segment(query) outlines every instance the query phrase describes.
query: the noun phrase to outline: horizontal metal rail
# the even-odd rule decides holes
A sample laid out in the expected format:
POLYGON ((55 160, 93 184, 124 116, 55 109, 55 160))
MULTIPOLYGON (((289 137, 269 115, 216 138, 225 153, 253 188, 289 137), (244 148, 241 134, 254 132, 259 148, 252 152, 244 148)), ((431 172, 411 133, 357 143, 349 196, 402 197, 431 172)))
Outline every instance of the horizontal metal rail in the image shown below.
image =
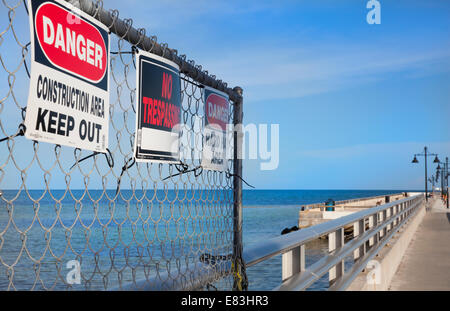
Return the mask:
POLYGON ((214 282, 219 278, 230 276, 231 263, 227 261, 223 261, 214 265, 210 265, 200 262, 189 265, 189 267, 184 265, 177 268, 174 268, 172 272, 164 272, 152 277, 142 279, 135 282, 129 282, 120 286, 110 289, 114 291, 178 291, 182 290, 185 291, 198 290, 204 287, 204 284, 209 284, 214 282))
POLYGON ((342 290, 346 289, 367 264, 386 244, 411 217, 415 215, 422 205, 424 197, 422 193, 414 196, 364 210, 333 220, 255 244, 244 250, 244 258, 247 268, 282 253, 282 284, 274 290, 304 290, 329 272, 330 290, 342 290), (324 236, 328 236, 329 254, 305 268, 305 244, 324 236), (353 238, 344 243, 344 229, 353 226, 353 238), (354 263, 348 272, 344 268, 344 259, 353 255, 354 263))

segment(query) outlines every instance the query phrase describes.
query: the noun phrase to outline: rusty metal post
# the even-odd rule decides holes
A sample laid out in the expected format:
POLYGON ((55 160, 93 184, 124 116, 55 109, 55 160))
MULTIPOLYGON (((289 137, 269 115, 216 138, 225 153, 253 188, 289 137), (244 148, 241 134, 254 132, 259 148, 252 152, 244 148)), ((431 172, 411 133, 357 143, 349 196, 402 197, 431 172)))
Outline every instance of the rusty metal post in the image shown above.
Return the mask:
POLYGON ((243 246, 242 229, 243 220, 242 211, 242 155, 243 133, 242 125, 243 117, 243 91, 241 87, 236 87, 232 90, 240 96, 234 103, 233 126, 234 124, 233 133, 234 137, 233 172, 233 236, 233 290, 246 290, 247 286, 247 279, 245 273, 245 264, 242 259, 243 246))

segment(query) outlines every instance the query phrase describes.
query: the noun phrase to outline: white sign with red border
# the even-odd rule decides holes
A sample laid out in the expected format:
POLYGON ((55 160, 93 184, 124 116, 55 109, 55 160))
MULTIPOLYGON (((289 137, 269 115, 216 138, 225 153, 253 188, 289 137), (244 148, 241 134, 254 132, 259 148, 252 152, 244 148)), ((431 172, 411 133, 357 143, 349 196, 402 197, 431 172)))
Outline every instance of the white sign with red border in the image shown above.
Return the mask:
POLYGON ((224 171, 227 169, 226 148, 227 148, 226 141, 227 141, 226 136, 227 125, 229 121, 230 110, 229 105, 229 98, 227 94, 210 87, 205 86, 204 91, 205 114, 203 136, 203 146, 201 166, 205 169, 220 171, 224 171))
POLYGON ((90 16, 64 1, 56 0, 28 0, 30 24, 31 52, 31 66, 29 96, 26 111, 25 125, 26 129, 25 136, 29 139, 101 152, 105 152, 108 146, 109 112, 109 31, 107 27, 90 16))

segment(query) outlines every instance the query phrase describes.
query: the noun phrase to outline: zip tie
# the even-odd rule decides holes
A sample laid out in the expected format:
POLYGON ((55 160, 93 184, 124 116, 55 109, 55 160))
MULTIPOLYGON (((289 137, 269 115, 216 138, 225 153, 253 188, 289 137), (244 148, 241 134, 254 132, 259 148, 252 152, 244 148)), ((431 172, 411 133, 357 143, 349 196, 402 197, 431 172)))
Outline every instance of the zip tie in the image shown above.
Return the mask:
POLYGON ((5 138, 0 139, 0 142, 2 142, 6 140, 12 139, 19 136, 24 136, 24 135, 26 131, 26 126, 22 123, 18 126, 18 130, 19 129, 17 133, 13 135, 4 137, 5 138))
POLYGON ((116 194, 117 196, 117 192, 118 193, 121 181, 121 179, 125 171, 131 168, 136 162, 134 157, 131 158, 127 160, 122 168, 122 171, 118 179, 118 181, 116 190, 116 194), (130 162, 131 162, 131 164, 127 164, 130 162))
POLYGON ((231 173, 230 171, 226 171, 226 177, 228 178, 232 177, 236 177, 240 179, 242 181, 248 186, 252 188, 256 188, 255 187, 246 182, 242 177, 236 174, 231 173))
POLYGON ((197 177, 201 175, 203 171, 203 167, 202 166, 198 166, 192 169, 188 169, 188 165, 180 161, 180 163, 179 164, 175 164, 175 167, 178 171, 178 173, 170 175, 162 180, 163 181, 176 176, 185 174, 190 172, 194 172, 194 176, 197 177), (177 166, 181 165, 182 167, 181 169, 177 166))
POLYGON ((107 153, 95 152, 81 159, 72 165, 71 169, 78 164, 83 161, 89 158, 94 157, 99 154, 104 154, 108 164, 110 168, 113 168, 114 166, 114 159, 109 149, 107 148, 106 147, 107 153), (109 154, 109 159, 108 157, 109 154))

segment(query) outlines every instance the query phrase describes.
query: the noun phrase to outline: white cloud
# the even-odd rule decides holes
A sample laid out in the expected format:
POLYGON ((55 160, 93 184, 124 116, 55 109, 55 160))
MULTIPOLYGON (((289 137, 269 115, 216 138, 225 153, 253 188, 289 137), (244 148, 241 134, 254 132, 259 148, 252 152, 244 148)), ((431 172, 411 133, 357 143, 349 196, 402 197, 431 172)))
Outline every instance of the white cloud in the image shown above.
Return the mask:
MULTIPOLYGON (((337 37, 330 39, 314 39, 314 29, 305 29, 294 39, 288 34, 281 33, 275 36, 266 37, 257 30, 243 29, 241 40, 238 45, 231 44, 232 38, 220 38, 222 29, 215 29, 216 25, 206 23, 204 18, 218 13, 221 18, 228 16, 232 18, 245 20, 247 14, 254 12, 285 10, 289 4, 272 1, 210 1, 206 0, 192 1, 176 0, 153 1, 131 0, 127 1, 109 0, 104 3, 105 8, 119 8, 121 18, 133 17, 135 27, 146 27, 149 34, 179 32, 188 29, 203 29, 204 33, 197 33, 179 37, 176 41, 184 43, 177 46, 171 42, 170 47, 178 49, 181 54, 188 50, 188 58, 193 59, 207 70, 232 87, 236 85, 243 86, 247 102, 266 100, 295 98, 358 86, 363 84, 374 83, 387 78, 390 74, 399 73, 409 79, 432 75, 450 70, 450 51, 448 38, 416 38, 412 35, 395 34, 375 40, 360 38, 356 41, 345 37, 345 32, 330 32, 337 37), (230 44, 215 46, 219 41, 229 39, 230 44)), ((158 39, 164 43, 166 38, 162 36, 158 39)))
POLYGON ((246 100, 255 101, 266 99, 297 98, 307 95, 320 93, 376 81, 384 79, 386 74, 404 72, 406 76, 411 78, 450 70, 450 52, 446 51, 422 50, 409 50, 407 54, 408 46, 401 49, 388 48, 384 46, 382 51, 372 46, 357 46, 342 42, 343 43, 309 44, 308 49, 293 47, 281 47, 268 48, 264 46, 254 46, 250 45, 238 51, 230 51, 219 59, 214 57, 204 59, 211 72, 219 72, 221 78, 232 83, 241 85, 246 91, 246 100))

